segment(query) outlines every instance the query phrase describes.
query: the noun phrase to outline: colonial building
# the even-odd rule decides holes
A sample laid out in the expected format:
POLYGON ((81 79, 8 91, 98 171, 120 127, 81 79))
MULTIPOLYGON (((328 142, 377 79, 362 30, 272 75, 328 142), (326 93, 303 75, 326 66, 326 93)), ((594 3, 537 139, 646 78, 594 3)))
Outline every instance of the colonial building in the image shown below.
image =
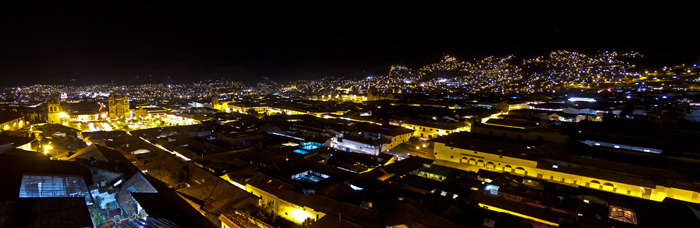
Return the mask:
POLYGON ((349 133, 341 134, 340 136, 333 140, 332 145, 334 148, 348 152, 352 152, 368 154, 376 156, 381 152, 385 152, 397 146, 402 143, 407 142, 414 133, 414 130, 409 129, 402 127, 388 125, 378 126, 371 124, 364 124, 356 126, 356 129, 349 133))
POLYGON ((129 102, 128 97, 123 97, 117 94, 114 94, 109 96, 109 101, 108 105, 109 111, 109 118, 112 119, 126 118, 130 117, 129 108, 129 102))
POLYGON ((62 124, 62 119, 60 102, 58 98, 54 96, 52 96, 49 101, 47 105, 48 105, 48 114, 47 123, 52 124, 62 124))
POLYGON ((399 100, 395 93, 382 93, 378 92, 376 88, 370 88, 368 91, 367 101, 389 100, 399 100))
MULTIPOLYGON (((585 187, 628 196, 658 201, 662 201, 667 198, 696 203, 700 202, 700 188, 696 181, 687 179, 672 168, 664 166, 654 167, 648 167, 634 163, 633 159, 623 162, 603 160, 590 157, 562 152, 556 142, 537 140, 537 141, 483 134, 465 133, 458 133, 442 137, 434 140, 434 154, 437 164, 475 172, 481 169, 496 172, 504 172, 514 175, 576 187, 585 187)), ((613 147, 628 154, 634 151, 621 146, 613 147)), ((645 153, 657 153, 649 150, 645 153)))
POLYGON ((258 113, 263 113, 267 112, 270 108, 270 106, 265 104, 260 103, 242 102, 237 102, 235 103, 229 103, 228 106, 229 110, 232 112, 246 113, 250 108, 258 113))

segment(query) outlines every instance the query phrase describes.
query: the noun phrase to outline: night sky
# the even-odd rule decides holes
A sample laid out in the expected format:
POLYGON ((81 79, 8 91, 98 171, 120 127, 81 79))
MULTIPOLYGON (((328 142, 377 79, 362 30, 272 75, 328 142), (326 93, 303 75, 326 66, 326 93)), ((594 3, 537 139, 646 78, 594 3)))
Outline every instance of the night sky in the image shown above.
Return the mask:
POLYGON ((431 14, 419 13, 415 10, 385 9, 370 10, 328 6, 324 9, 309 9, 305 10, 254 8, 235 5, 171 5, 132 3, 108 3, 52 4, 18 3, 22 5, 0 7, 0 76, 6 86, 40 84, 72 84, 79 85, 112 82, 127 82, 136 76, 172 77, 173 81, 189 82, 229 75, 247 83, 262 81, 261 75, 282 82, 297 79, 311 79, 329 76, 352 78, 384 73, 390 64, 406 64, 413 68, 438 61, 443 55, 451 55, 463 60, 486 57, 490 55, 502 56, 513 53, 520 57, 532 57, 560 49, 591 53, 601 50, 638 51, 650 57, 649 64, 697 63, 700 52, 697 43, 697 28, 648 18, 617 16, 571 22, 551 18, 566 15, 561 13, 531 12, 503 17, 476 10, 435 11, 431 14))

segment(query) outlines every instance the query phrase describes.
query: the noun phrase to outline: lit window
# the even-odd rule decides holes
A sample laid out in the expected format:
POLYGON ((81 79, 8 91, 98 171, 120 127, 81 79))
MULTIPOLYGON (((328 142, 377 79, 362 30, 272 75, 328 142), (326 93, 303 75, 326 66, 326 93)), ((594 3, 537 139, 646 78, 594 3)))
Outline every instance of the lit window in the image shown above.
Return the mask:
POLYGON ((494 195, 498 195, 498 192, 499 186, 493 185, 487 185, 485 188, 485 190, 489 191, 490 193, 494 195))
POLYGON ((610 209, 610 213, 609 218, 616 220, 633 224, 637 225, 637 219, 636 214, 633 209, 632 211, 631 209, 618 206, 614 205, 610 205, 609 207, 610 209))

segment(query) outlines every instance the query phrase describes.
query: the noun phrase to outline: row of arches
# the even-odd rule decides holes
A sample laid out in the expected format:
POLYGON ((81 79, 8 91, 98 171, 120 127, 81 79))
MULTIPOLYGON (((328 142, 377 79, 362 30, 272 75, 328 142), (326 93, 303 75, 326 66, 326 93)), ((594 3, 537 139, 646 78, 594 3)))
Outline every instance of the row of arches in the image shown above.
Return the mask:
POLYGON ((614 185, 608 182, 606 182, 601 185, 601 184, 599 181, 595 180, 591 180, 588 184, 587 182, 587 187, 593 188, 596 189, 601 189, 607 191, 615 191, 616 189, 614 185))
MULTIPOLYGON (((495 170, 497 169, 497 165, 490 161, 485 162, 481 159, 474 158, 462 157, 461 162, 481 167, 485 167, 486 169, 495 170)), ((592 180, 586 183, 586 187, 607 191, 616 192, 617 190, 614 184, 607 182, 602 183, 597 180, 592 180)), ((513 167, 510 165, 505 165, 500 169, 504 172, 527 176, 528 172, 524 168, 520 167, 513 167)), ((543 178, 542 174, 538 174, 537 177, 539 178, 543 178)), ((553 176, 549 179, 553 181, 553 176)), ((577 182, 574 180, 574 185, 577 182)), ((562 178, 562 183, 564 180, 562 178)))
MULTIPOLYGON (((497 165, 490 161, 486 162, 480 159, 462 157, 461 162, 471 164, 469 165, 474 165, 494 170, 497 169, 497 165)), ((525 175, 527 173, 525 169, 521 167, 518 167, 514 168, 510 165, 506 165, 502 167, 502 171, 507 172, 514 172, 517 174, 525 175)))

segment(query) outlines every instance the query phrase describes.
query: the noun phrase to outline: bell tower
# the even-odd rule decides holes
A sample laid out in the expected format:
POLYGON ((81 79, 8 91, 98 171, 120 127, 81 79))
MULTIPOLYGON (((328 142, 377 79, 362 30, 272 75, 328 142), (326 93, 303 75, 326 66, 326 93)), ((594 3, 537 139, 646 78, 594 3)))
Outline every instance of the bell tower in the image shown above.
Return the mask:
POLYGON ((212 97, 212 108, 214 109, 218 109, 222 108, 220 106, 220 102, 217 95, 215 93, 212 97))
POLYGON ((60 102, 58 98, 54 96, 52 96, 47 104, 48 110, 48 114, 47 123, 52 124, 62 124, 61 115, 61 111, 60 102))

